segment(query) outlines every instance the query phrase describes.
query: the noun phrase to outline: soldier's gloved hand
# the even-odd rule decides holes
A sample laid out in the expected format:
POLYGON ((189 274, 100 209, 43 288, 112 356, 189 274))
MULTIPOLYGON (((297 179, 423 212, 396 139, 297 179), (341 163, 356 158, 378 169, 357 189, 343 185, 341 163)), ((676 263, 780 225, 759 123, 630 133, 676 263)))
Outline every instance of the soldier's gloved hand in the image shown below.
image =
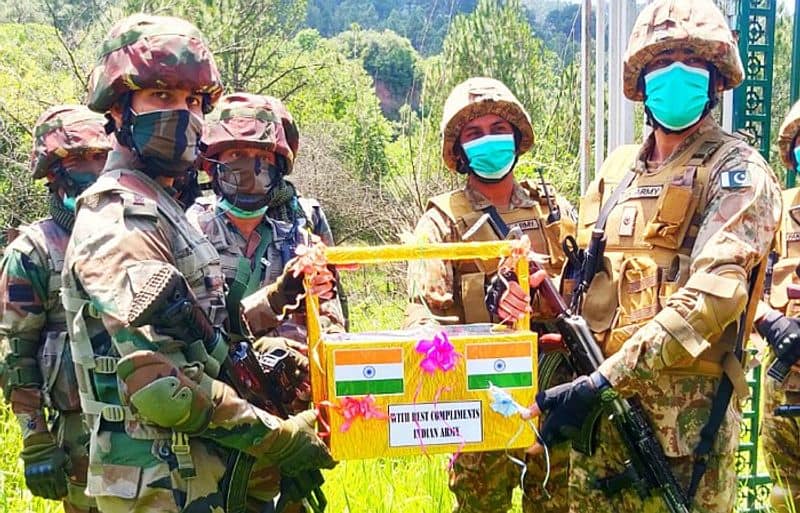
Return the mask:
POLYGON ((794 364, 800 360, 800 320, 793 318, 789 318, 773 310, 766 315, 756 325, 758 331, 772 348, 777 358, 773 365, 768 369, 768 375, 779 382, 783 382, 794 364))
MULTIPOLYGON (((523 291, 514 272, 507 269, 501 269, 493 278, 488 285, 485 297, 485 303, 488 311, 499 318, 504 323, 513 323, 532 311, 531 302, 531 297, 523 291)), ((529 277, 529 285, 531 290, 535 290, 547 276, 546 271, 537 271, 529 277)))
POLYGON ((610 387, 609 381, 596 371, 588 376, 580 376, 571 382, 555 386, 537 394, 534 405, 531 409, 531 416, 546 415, 540 430, 540 440, 528 452, 537 453, 542 447, 536 448, 542 443, 550 445, 575 438, 580 432, 582 426, 588 415, 596 404, 602 391, 610 387))
MULTIPOLYGON (((299 297, 305 292, 304 275, 296 270, 294 264, 299 257, 295 257, 287 263, 281 276, 268 288, 267 299, 272 310, 279 315, 283 314, 285 308, 291 309, 300 308, 303 304, 299 297)), ((330 268, 326 267, 313 276, 309 293, 317 296, 323 300, 332 299, 336 294, 336 279, 330 268)))
POLYGON ((282 474, 290 477, 306 471, 317 469, 330 469, 335 467, 336 463, 333 459, 326 445, 318 436, 315 429, 317 414, 316 410, 309 410, 282 421, 276 431, 276 437, 270 451, 264 456, 279 466, 282 474))
POLYGON ((58 447, 50 433, 38 433, 30 436, 23 441, 23 449, 20 455, 24 463, 24 474, 27 487, 33 495, 52 500, 59 500, 68 495, 68 480, 67 471, 68 459, 66 454, 62 448, 58 447))

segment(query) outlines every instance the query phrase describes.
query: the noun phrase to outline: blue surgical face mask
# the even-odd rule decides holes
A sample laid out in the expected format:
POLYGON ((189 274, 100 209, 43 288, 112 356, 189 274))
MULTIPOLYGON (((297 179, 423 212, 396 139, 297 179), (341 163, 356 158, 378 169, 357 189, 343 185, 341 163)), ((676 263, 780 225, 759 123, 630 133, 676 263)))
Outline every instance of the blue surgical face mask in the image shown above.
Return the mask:
POLYGON ((479 138, 462 144, 463 149, 469 162, 469 166, 478 177, 489 180, 500 180, 509 173, 515 163, 516 147, 513 134, 498 134, 496 135, 486 135, 479 138))
POLYGON ((795 160, 795 169, 796 171, 800 171, 800 146, 798 146, 794 148, 793 152, 795 160))
POLYGON ((651 72, 644 76, 645 86, 645 104, 656 121, 665 128, 676 131, 681 131, 695 124, 702 116, 709 101, 709 88, 710 74, 708 70, 692 67, 679 62, 675 62, 668 66, 651 72))

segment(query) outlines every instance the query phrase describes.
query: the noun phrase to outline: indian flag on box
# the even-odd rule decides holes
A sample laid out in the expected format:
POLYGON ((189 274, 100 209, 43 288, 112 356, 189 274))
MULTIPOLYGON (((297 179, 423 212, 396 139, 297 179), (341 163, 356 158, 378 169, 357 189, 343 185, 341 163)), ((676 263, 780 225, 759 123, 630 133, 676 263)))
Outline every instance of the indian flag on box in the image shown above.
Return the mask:
POLYGON ((336 396, 380 395, 399 394, 404 393, 404 380, 403 357, 402 348, 370 348, 361 350, 334 350, 334 376, 336 396))
POLYGON ((467 390, 474 390, 489 389, 489 381, 496 386, 503 388, 528 387, 532 385, 533 380, 532 367, 532 345, 528 342, 513 342, 509 343, 479 344, 466 344, 467 390))

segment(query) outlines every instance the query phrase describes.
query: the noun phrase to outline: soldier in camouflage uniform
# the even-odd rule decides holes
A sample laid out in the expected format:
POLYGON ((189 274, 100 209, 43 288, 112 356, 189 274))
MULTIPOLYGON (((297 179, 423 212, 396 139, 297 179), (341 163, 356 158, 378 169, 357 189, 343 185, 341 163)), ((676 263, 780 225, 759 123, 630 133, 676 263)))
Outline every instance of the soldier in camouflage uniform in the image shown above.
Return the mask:
POLYGON ((89 108, 108 115, 116 140, 100 179, 79 197, 73 235, 65 256, 62 293, 83 410, 91 426, 87 491, 104 513, 138 511, 241 511, 248 473, 227 465, 230 455, 239 452, 279 468, 284 475, 333 466, 329 453, 314 431, 315 411, 282 420, 243 400, 219 373, 229 364, 227 342, 221 335, 226 313, 219 256, 207 239, 188 222, 179 203, 171 195, 175 178, 184 174, 197 158, 204 114, 212 109, 223 88, 213 59, 198 29, 182 19, 138 14, 122 20, 110 30, 89 81, 89 108))
MULTIPOLYGON (((431 243, 460 242, 473 226, 478 227, 469 241, 486 241, 499 239, 489 224, 475 225, 483 215, 492 210, 508 227, 518 227, 529 236, 536 251, 549 257, 547 268, 555 276, 565 262, 560 242, 575 230, 574 209, 550 187, 531 180, 517 181, 513 169, 518 157, 530 149, 533 143, 533 132, 527 112, 503 83, 490 78, 472 78, 456 86, 445 103, 442 125, 444 162, 449 169, 467 175, 465 189, 440 195, 429 200, 427 210, 417 224, 414 234, 417 241, 431 243)), ((496 262, 472 261, 429 261, 416 261, 409 266, 408 286, 412 301, 407 310, 407 324, 485 322, 492 320, 484 304, 484 288, 496 271, 496 262)), ((520 484, 520 468, 502 451, 477 453, 462 453, 456 459, 450 473, 450 487, 456 498, 455 511, 461 513, 506 511, 510 508, 513 489, 520 484)), ((524 511, 565 511, 567 506, 568 447, 563 446, 551 451, 552 473, 548 487, 549 501, 541 488, 546 469, 539 458, 530 458, 526 475, 523 504, 524 511)), ((561 353, 543 353, 540 363, 540 386, 544 387, 570 380, 572 374, 561 353)), ((533 328, 542 331, 543 326, 535 321, 533 328)), ((518 451, 515 456, 524 460, 524 452, 518 451)))
MULTIPOLYGON (((293 184, 284 178, 292 171, 299 144, 299 133, 295 122, 282 102, 276 98, 244 93, 236 93, 222 97, 215 111, 208 116, 205 126, 203 160, 204 169, 211 177, 216 196, 199 198, 187 212, 190 221, 204 233, 220 254, 227 287, 226 299, 229 312, 229 332, 242 336, 246 334, 238 318, 242 300, 279 279, 287 262, 292 258, 298 245, 310 243, 310 235, 316 235, 326 245, 333 245, 333 237, 325 215, 317 201, 299 196, 293 184)), ((282 305, 261 305, 255 309, 251 306, 258 298, 250 297, 246 303, 248 307, 246 323, 254 336, 270 335, 286 337, 304 345, 306 340, 305 320, 301 314, 293 313, 292 318, 278 320, 282 305)), ((321 304, 323 329, 342 331, 344 323, 338 299, 334 298, 321 304)))
MULTIPOLYGON (((569 437, 569 429, 581 427, 601 391, 611 387, 624 397, 638 397, 679 483, 687 490, 693 473, 693 453, 709 414, 723 372, 729 376, 739 399, 749 394, 742 370, 733 353, 740 328, 747 334, 750 326, 739 326, 745 311, 752 320, 758 297, 749 297, 750 280, 763 274, 763 262, 772 243, 780 215, 781 195, 775 175, 757 151, 719 127, 711 114, 721 92, 736 87, 744 76, 736 42, 721 11, 709 0, 657 0, 647 5, 636 20, 625 56, 623 84, 626 98, 643 102, 652 133, 643 145, 622 146, 612 153, 582 199, 578 225, 580 246, 587 247, 593 228, 605 229, 605 254, 583 301, 583 314, 607 357, 597 372, 538 394, 532 413, 549 412, 542 434, 546 443, 569 437), (625 187, 610 200, 615 187, 625 187)), ((637 512, 669 511, 658 494, 643 501, 630 487, 608 497, 596 480, 620 473, 627 452, 607 418, 599 419, 598 450, 591 456, 572 451, 570 483, 571 512, 637 512)), ((738 445, 740 414, 736 398, 727 407, 693 501, 693 512, 731 512, 736 498, 735 453, 738 445)))
MULTIPOLYGON (((261 301, 266 286, 282 279, 283 270, 298 245, 309 244, 310 234, 317 235, 325 245, 333 245, 333 238, 325 214, 316 200, 299 197, 292 183, 284 179, 292 170, 299 143, 298 128, 283 103, 275 98, 244 93, 235 93, 221 98, 215 111, 207 117, 204 136, 203 167, 211 178, 216 195, 199 198, 187 212, 188 219, 204 233, 220 255, 226 287, 226 303, 228 310, 228 333, 233 337, 259 336, 254 345, 255 351, 266 352, 276 347, 288 351, 298 367, 305 372, 292 383, 294 391, 286 390, 286 411, 297 413, 308 408, 310 400, 305 320, 301 313, 293 312, 286 320, 279 320, 283 305, 261 301), (239 316, 243 299, 257 293, 248 300, 245 320, 239 316)), ((256 467, 250 482, 251 495, 271 497, 277 494, 276 472, 256 467)), ((321 302, 321 318, 323 330, 344 330, 339 299, 332 297, 321 302)))
MULTIPOLYGON (((796 418, 774 415, 775 408, 783 404, 800 405, 800 370, 793 368, 782 383, 770 377, 766 371, 776 359, 776 351, 792 354, 788 361, 796 359, 800 354, 800 342, 800 277, 797 272, 800 261, 800 219, 796 214, 800 205, 800 187, 783 191, 783 212, 771 282, 763 310, 759 312, 757 326, 773 350, 769 352, 764 364, 765 370, 762 374, 762 390, 765 401, 761 427, 761 439, 768 456, 768 469, 773 482, 771 498, 773 509, 779 512, 793 511, 789 505, 791 500, 796 505, 800 504, 800 430, 796 418)), ((800 129, 800 103, 795 103, 784 121, 779 134, 779 148, 781 157, 789 173, 796 172, 800 161, 800 145, 796 139, 800 129)))
POLYGON ((74 220, 75 198, 96 179, 104 165, 111 143, 104 129, 104 118, 82 106, 63 105, 48 109, 38 120, 34 129, 35 140, 31 164, 34 179, 45 179, 49 190, 50 217, 20 228, 21 233, 6 250, 0 268, 0 351, 5 362, 5 395, 20 423, 23 436, 22 456, 27 486, 34 495, 50 499, 63 499, 65 512, 96 511, 93 501, 84 494, 88 461, 88 434, 82 421, 78 393, 66 331, 65 316, 60 297, 61 275, 65 252, 74 220))

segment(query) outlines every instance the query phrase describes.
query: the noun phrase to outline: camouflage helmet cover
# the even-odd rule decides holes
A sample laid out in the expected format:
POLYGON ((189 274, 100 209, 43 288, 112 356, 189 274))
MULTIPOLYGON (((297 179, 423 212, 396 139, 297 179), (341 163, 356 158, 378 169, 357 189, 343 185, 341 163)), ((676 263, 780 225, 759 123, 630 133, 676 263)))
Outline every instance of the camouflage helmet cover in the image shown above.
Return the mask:
POLYGON ((126 93, 146 88, 169 88, 189 90, 196 94, 207 94, 212 106, 223 92, 221 78, 211 53, 203 39, 201 32, 192 24, 179 18, 141 14, 135 14, 124 19, 114 25, 104 41, 99 59, 89 78, 88 93, 88 107, 94 111, 104 113, 126 93))
POLYGON ((624 58, 623 83, 624 93, 627 98, 634 101, 643 101, 643 92, 639 86, 639 78, 645 67, 662 51, 678 48, 690 48, 700 56, 715 66, 721 75, 723 89, 731 89, 736 87, 742 82, 744 73, 735 37, 718 7, 710 0, 656 0, 644 7, 635 22, 624 58))
POLYGON ((104 117, 80 105, 58 105, 50 108, 41 115, 35 124, 33 150, 30 165, 34 179, 45 177, 52 166, 63 158, 89 151, 102 152, 107 152, 111 150, 112 146, 110 137, 106 134, 104 126, 106 121, 104 117))
POLYGON ((529 115, 514 94, 499 80, 486 77, 473 77, 455 86, 445 102, 441 126, 442 138, 442 157, 447 168, 456 171, 458 158, 456 152, 460 134, 463 128, 469 121, 488 114, 494 114, 501 117, 516 127, 521 136, 517 153, 521 154, 529 150, 533 145, 534 135, 529 115))
POLYGON ((214 156, 229 148, 251 147, 267 150, 283 156, 286 162, 286 174, 291 172, 299 144, 299 131, 291 115, 285 106, 279 99, 267 96, 244 93, 234 93, 222 97, 216 109, 207 118, 204 132, 203 141, 207 147, 204 151, 205 156, 214 156))
POLYGON ((785 166, 790 169, 794 169, 796 165, 793 151, 795 146, 795 141, 800 131, 800 100, 793 105, 780 128, 778 141, 780 156, 785 166))

